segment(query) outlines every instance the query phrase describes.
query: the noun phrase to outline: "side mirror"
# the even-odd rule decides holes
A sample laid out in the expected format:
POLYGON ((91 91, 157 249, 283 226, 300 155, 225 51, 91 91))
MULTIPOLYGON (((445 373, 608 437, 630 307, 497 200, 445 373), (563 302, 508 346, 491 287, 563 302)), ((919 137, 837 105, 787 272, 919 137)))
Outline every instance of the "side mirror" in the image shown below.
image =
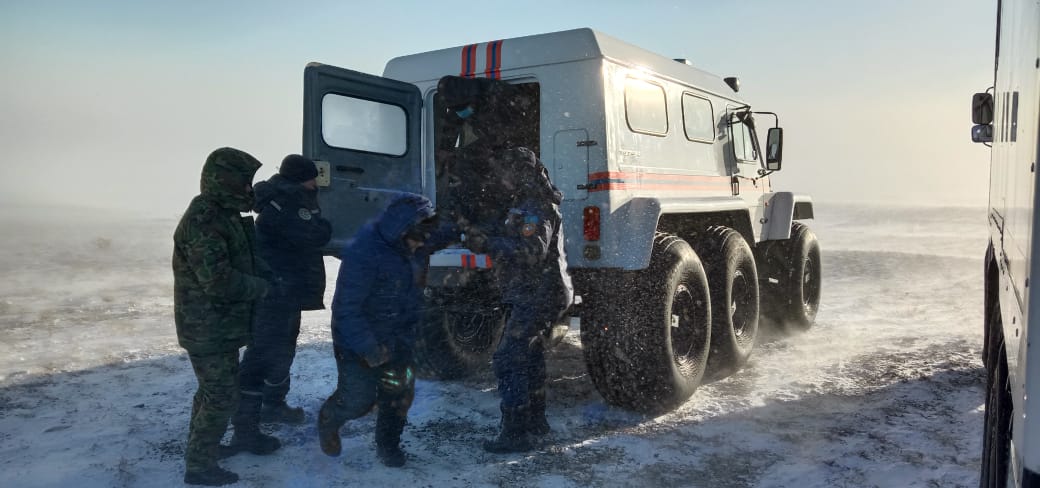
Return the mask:
POLYGON ((768 130, 766 149, 766 169, 769 171, 779 171, 781 168, 782 153, 783 135, 783 128, 775 127, 768 130))
POLYGON ((972 141, 976 143, 992 143, 993 126, 989 124, 984 125, 980 124, 972 127, 972 141))
POLYGON ((993 120, 993 96, 988 93, 974 93, 972 100, 972 120, 973 124, 984 125, 992 124, 993 120))

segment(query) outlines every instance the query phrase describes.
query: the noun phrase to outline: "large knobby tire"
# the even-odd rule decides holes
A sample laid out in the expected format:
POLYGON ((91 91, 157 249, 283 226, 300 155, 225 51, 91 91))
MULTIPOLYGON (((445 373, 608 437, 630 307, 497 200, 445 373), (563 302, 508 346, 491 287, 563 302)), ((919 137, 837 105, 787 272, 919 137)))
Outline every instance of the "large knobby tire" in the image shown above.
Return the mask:
POLYGON ((735 372, 747 362, 757 338, 759 321, 759 295, 758 274, 753 252, 743 237, 733 229, 721 226, 713 226, 697 238, 695 248, 703 263, 708 280, 711 299, 712 318, 711 337, 711 352, 708 359, 707 372, 710 378, 717 379, 735 372))
POLYGON ((453 302, 448 304, 428 306, 425 319, 418 328, 415 352, 418 374, 425 378, 451 380, 465 377, 475 372, 488 369, 492 355, 499 341, 507 316, 504 307, 480 303, 453 302))
POLYGON ((690 397, 699 385, 704 374, 710 340, 711 312, 707 278, 700 260, 687 243, 674 235, 657 233, 649 267, 636 275, 629 288, 603 290, 590 296, 590 302, 583 305, 581 332, 583 351, 589 373, 594 385, 608 403, 641 412, 657 413, 673 409, 690 397))
MULTIPOLYGON (((1007 360, 1004 340, 1000 340, 999 344, 991 344, 987 370, 987 394, 985 405, 982 460, 980 474, 980 488, 1005 487, 1007 483, 1008 464, 1010 459, 1010 440, 1013 405, 1008 384, 1007 360)), ((995 315, 995 331, 1002 330, 999 307, 992 307, 991 316, 995 315)))
POLYGON ((790 239, 782 241, 766 241, 763 259, 763 283, 762 312, 765 319, 776 328, 785 332, 799 332, 807 330, 814 324, 819 307, 822 285, 821 277, 822 271, 819 244, 815 235, 808 227, 799 222, 793 222, 790 239))

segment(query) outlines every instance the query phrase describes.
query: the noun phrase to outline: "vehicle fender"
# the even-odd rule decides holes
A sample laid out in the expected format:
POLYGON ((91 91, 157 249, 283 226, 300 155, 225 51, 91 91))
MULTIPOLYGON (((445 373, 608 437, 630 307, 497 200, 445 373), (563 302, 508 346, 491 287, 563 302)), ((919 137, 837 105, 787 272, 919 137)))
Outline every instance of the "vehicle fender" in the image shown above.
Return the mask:
POLYGON ((747 202, 738 197, 708 197, 695 199, 683 198, 634 198, 626 202, 612 212, 610 219, 612 225, 617 225, 624 230, 612 234, 617 236, 612 249, 604 249, 604 254, 612 256, 615 267, 627 270, 640 270, 648 267, 650 260, 655 234, 658 230, 660 218, 664 215, 684 215, 718 213, 739 211, 747 215, 748 209, 747 202))
POLYGON ((759 222, 761 226, 760 240, 764 241, 773 240, 784 240, 790 238, 791 228, 793 220, 809 219, 813 218, 812 201, 811 196, 787 192, 773 192, 764 203, 767 209, 764 213, 764 218, 759 222))

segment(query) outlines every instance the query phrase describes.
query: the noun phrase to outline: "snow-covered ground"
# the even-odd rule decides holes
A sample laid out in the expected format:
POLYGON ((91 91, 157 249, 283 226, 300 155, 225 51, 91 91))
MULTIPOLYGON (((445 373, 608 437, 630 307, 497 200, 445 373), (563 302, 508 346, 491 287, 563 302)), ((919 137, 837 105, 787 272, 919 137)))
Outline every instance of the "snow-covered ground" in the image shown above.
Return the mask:
MULTIPOLYGON (((460 382, 421 381, 403 440, 410 459, 403 469, 384 468, 374 456, 372 415, 346 423, 343 455, 331 459, 318 450, 314 413, 336 383, 326 312, 306 313, 289 401, 306 407, 310 422, 300 427, 270 426, 286 447, 270 457, 240 455, 222 463, 243 477, 237 486, 538 486, 941 487, 976 486, 980 457, 984 372, 980 363, 982 271, 986 219, 982 208, 905 208, 818 204, 814 228, 823 246, 824 290, 817 326, 805 334, 761 344, 743 371, 701 388, 677 411, 652 418, 606 406, 586 375, 576 331, 549 356, 549 417, 555 431, 536 452, 522 455, 489 455, 478 444, 497 430, 497 397, 491 372, 460 382)), ((194 375, 174 336, 170 258, 173 219, 148 220, 90 212, 8 207, 0 216, 0 443, 0 487, 180 486, 194 375)), ((328 259, 329 278, 335 278, 338 262, 328 259)))

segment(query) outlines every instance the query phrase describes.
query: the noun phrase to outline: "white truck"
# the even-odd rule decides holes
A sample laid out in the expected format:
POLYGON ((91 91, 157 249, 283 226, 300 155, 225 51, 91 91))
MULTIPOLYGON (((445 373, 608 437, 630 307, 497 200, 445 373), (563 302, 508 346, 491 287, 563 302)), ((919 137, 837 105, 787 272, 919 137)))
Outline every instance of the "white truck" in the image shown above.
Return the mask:
POLYGON ((990 190, 988 217, 990 240, 985 254, 984 331, 983 362, 987 371, 987 396, 985 402, 984 437, 980 487, 1040 487, 1040 352, 1031 340, 1040 336, 1040 319, 1034 320, 1030 313, 1040 301, 1036 285, 1030 286, 1030 276, 1040 276, 1032 256, 1040 256, 1040 240, 1033 239, 1034 229, 1038 228, 1037 162, 1040 124, 1040 7, 1035 0, 998 0, 994 85, 984 93, 975 94, 972 105, 973 141, 991 145, 990 190))
MULTIPOLYGON (((315 63, 305 69, 303 154, 318 162, 321 203, 334 228, 332 253, 387 203, 388 192, 405 190, 441 200, 451 188, 438 159, 441 119, 447 111, 437 92, 438 80, 445 75, 492 78, 513 84, 521 111, 507 128, 539 156, 564 197, 561 208, 568 265, 577 292, 569 323, 580 323, 582 349, 592 381, 608 403, 645 412, 665 411, 685 401, 705 378, 721 377, 744 365, 755 343, 761 318, 789 330, 805 330, 813 324, 821 295, 820 249, 814 234, 800 220, 814 218, 811 197, 773 189, 768 175, 781 168, 782 134, 776 114, 755 111, 737 96, 738 79, 713 76, 684 61, 666 58, 586 28, 455 47, 390 59, 381 77, 315 63), (756 114, 773 120, 763 152, 755 128, 756 114)), ((449 379, 487 365, 506 317, 497 300, 490 258, 458 247, 431 256, 427 282, 428 320, 419 327, 418 358, 424 372, 449 379)))

